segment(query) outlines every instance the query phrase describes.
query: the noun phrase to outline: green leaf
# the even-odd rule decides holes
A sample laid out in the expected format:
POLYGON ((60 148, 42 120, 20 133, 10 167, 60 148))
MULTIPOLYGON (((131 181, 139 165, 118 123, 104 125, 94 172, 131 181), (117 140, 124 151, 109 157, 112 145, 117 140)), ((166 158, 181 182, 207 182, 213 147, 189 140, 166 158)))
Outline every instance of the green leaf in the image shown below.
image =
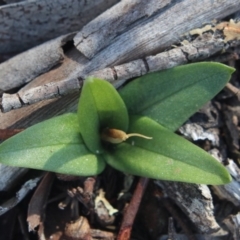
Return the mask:
POLYGON ((127 84, 120 92, 121 95, 128 109, 130 114, 135 114, 147 116, 151 118, 172 131, 174 131, 180 127, 185 121, 208 101, 214 97, 225 85, 229 80, 234 69, 218 63, 203 62, 199 63, 190 64, 159 72, 147 74, 127 84))
POLYGON ((90 77, 85 81, 80 98, 78 109, 78 115, 80 130, 84 141, 86 145, 92 152, 97 154, 102 152, 100 137, 100 131, 107 127, 112 128, 116 128, 127 132, 128 124, 128 114, 127 109, 123 101, 114 87, 109 83, 107 81, 90 77))
POLYGON ((99 156, 92 154, 86 147, 80 135, 79 130, 77 114, 71 114, 65 114, 40 123, 33 126, 7 140, 0 145, 0 162, 7 165, 51 171, 66 174, 83 176, 87 176, 99 174, 105 167, 105 161, 99 156))
POLYGON ((135 137, 130 138, 127 143, 123 143, 116 146, 110 151, 104 153, 104 157, 108 164, 117 169, 124 172, 140 176, 158 179, 193 183, 219 185, 227 183, 231 181, 231 178, 224 166, 206 152, 183 138, 173 133, 147 117, 130 117, 130 122, 129 133, 139 133, 144 135, 153 137, 152 141, 135 137))

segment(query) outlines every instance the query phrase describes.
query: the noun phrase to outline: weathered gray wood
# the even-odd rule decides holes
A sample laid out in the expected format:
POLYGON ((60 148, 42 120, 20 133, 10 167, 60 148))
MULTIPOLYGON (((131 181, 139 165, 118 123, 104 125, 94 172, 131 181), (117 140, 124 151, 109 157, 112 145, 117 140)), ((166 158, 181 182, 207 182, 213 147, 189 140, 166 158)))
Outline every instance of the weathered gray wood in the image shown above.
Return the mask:
MULTIPOLYGON (((228 240, 229 238, 228 233, 225 231, 221 231, 217 233, 205 234, 195 234, 191 236, 193 240, 228 240)), ((179 233, 177 234, 176 234, 174 239, 170 238, 169 239, 169 235, 162 235, 156 240, 188 240, 190 239, 189 236, 188 236, 183 233, 179 233)))
POLYGON ((2 104, 3 112, 7 112, 12 110, 13 109, 21 108, 22 106, 22 104, 17 94, 11 94, 3 93, 2 100, 2 104))
POLYGON ((32 104, 41 100, 53 98, 65 95, 65 94, 77 89, 80 89, 80 83, 78 79, 69 79, 68 81, 64 81, 48 83, 48 84, 34 88, 22 93, 22 92, 19 93, 19 97, 22 101, 23 103, 27 105, 32 104))
POLYGON ((232 234, 233 236, 233 240, 239 240, 240 238, 240 213, 235 214, 237 215, 231 215, 223 221, 224 223, 232 234))
MULTIPOLYGON (((48 118, 71 111, 76 111, 76 106, 79 93, 71 94, 67 96, 57 99, 46 100, 39 103, 34 104, 22 109, 18 109, 8 113, 0 113, 0 123, 2 130, 9 127, 18 128, 24 128, 48 118)), ((74 70, 80 63, 79 59, 79 55, 74 52, 69 58, 67 53, 61 65, 57 68, 52 69, 48 73, 40 75, 33 81, 28 84, 19 91, 24 91, 31 88, 46 84, 50 82, 54 82, 65 79, 69 76, 70 72, 74 70)))
POLYGON ((0 164, 0 191, 7 191, 11 189, 14 185, 18 185, 19 183, 19 179, 21 179, 23 175, 27 173, 28 171, 28 169, 23 168, 11 167, 0 164))
POLYGON ((1 204, 0 209, 0 215, 2 215, 14 207, 21 201, 22 201, 25 196, 34 188, 35 188, 37 184, 40 179, 40 177, 36 177, 38 178, 32 179, 27 181, 23 184, 18 192, 16 192, 16 196, 12 198, 1 204))
POLYGON ((37 87, 21 92, 21 91, 17 94, 8 94, 4 93, 2 97, 2 105, 4 109, 4 113, 5 112, 25 106, 27 106, 43 100, 55 98, 63 96, 72 92, 73 91, 80 90, 82 84, 80 83, 79 79, 68 79, 62 81, 49 83, 42 86, 37 87))
POLYGON ((196 123, 187 123, 185 124, 179 128, 179 132, 184 135, 184 136, 193 140, 193 141, 202 140, 207 140, 211 141, 212 145, 215 146, 219 147, 219 129, 217 128, 204 129, 203 127, 196 123))
MULTIPOLYGON (((104 79, 112 83, 115 87, 119 87, 121 85, 128 79, 135 77, 141 76, 147 73, 166 69, 190 62, 206 58, 226 48, 223 39, 215 37, 211 34, 206 34, 191 43, 160 53, 154 56, 149 56, 145 58, 109 68, 105 68, 101 70, 90 73, 93 76, 104 79)), ((69 86, 64 90, 64 94, 70 93, 73 91, 79 91, 80 87, 77 78, 68 78, 57 82, 45 84, 44 85, 33 88, 22 89, 18 94, 3 94, 2 99, 2 108, 3 112, 7 112, 13 109, 16 109, 40 101, 56 97, 63 95, 63 90, 60 91, 59 88, 63 89, 63 86, 69 86)), ((230 43, 227 47, 231 47, 230 43)))
MULTIPOLYGON (((159 52, 174 43, 179 41, 180 37, 189 30, 200 26, 206 21, 210 21, 215 18, 219 19, 239 9, 240 2, 236 0, 223 1, 211 0, 204 0, 200 1, 186 0, 181 1, 177 0, 162 10, 161 14, 138 26, 137 24, 127 32, 123 32, 112 44, 106 47, 101 51, 90 61, 83 57, 78 51, 70 50, 69 55, 65 57, 61 66, 38 77, 31 83, 26 86, 25 89, 38 86, 46 83, 79 77, 87 76, 93 72, 104 68, 118 65, 131 60, 136 59, 140 56, 145 57, 159 52)), ((58 101, 52 100, 45 101, 40 104, 37 103, 22 110, 20 109, 8 114, 0 114, 0 126, 3 128, 9 126, 26 126, 26 121, 24 124, 23 116, 28 117, 30 124, 37 122, 54 115, 73 109, 76 105, 77 95, 73 94, 71 101, 71 96, 64 98, 64 100, 60 99, 58 101)))
MULTIPOLYGON (((229 183, 229 184, 217 186, 212 186, 212 188, 217 196, 221 199, 223 199, 227 200, 231 202, 236 206, 240 206, 240 170, 236 164, 235 165, 234 161, 229 159, 228 161, 228 165, 226 165, 226 167, 233 178, 232 182, 229 183)), ((215 156, 216 158, 219 154, 216 156, 215 156)))
POLYGON ((174 182, 160 181, 155 181, 156 184, 163 188, 164 192, 169 197, 174 201, 189 218, 201 234, 202 233, 206 234, 210 233, 220 231, 221 229, 215 219, 213 209, 212 197, 209 188, 205 185, 190 184, 174 182))
POLYGON ((0 48, 0 53, 16 52, 25 50, 44 42, 44 41, 55 38, 61 35, 69 33, 69 32, 78 31, 88 22, 117 2, 119 0, 97 0, 93 1, 79 0, 67 0, 69 1, 59 0, 46 1, 40 0, 33 0, 29 1, 23 1, 6 5, 0 6, 0 37, 1 41, 0 48))
MULTIPOLYGON (((225 0, 221 1, 213 0, 203 0, 199 1, 191 0, 187 0, 181 1, 177 0, 175 1, 171 1, 171 4, 167 5, 163 10, 145 20, 138 25, 136 22, 134 27, 130 27, 117 37, 113 43, 107 46, 100 52, 95 55, 89 63, 82 68, 76 70, 76 74, 82 76, 88 75, 93 71, 120 64, 146 56, 155 54, 164 50, 173 44, 180 41, 182 35, 190 30, 202 26, 205 22, 210 22, 214 19, 222 18, 234 12, 240 8, 240 4, 239 0, 225 0)), ((106 28, 111 26, 105 26, 106 28)))
POLYGON ((11 3, 15 3, 24 1, 26 0, 4 0, 4 2, 8 4, 11 3))
POLYGON ((74 43, 78 50, 82 53, 88 58, 92 58, 97 53, 112 42, 120 35, 133 27, 136 23, 139 25, 152 16, 158 14, 167 5, 173 1, 169 0, 164 0, 160 1, 152 0, 141 0, 143 1, 135 0, 130 1, 126 0, 123 0, 114 7, 108 10, 103 14, 91 21, 91 24, 87 24, 74 38, 74 43))
MULTIPOLYGON (((233 178, 233 179, 229 184, 212 186, 212 188, 215 193, 220 199, 224 199, 229 201, 231 202, 236 206, 240 206, 240 170, 233 160, 229 159, 228 158, 228 163, 226 166, 230 174, 233 178)), ((212 143, 214 145, 218 147, 222 147, 219 144, 219 130, 214 131, 214 129, 212 128, 205 130, 199 125, 194 123, 192 124, 187 123, 182 127, 180 128, 180 132, 194 140, 205 139, 209 139, 212 143), (189 126, 191 129, 188 130, 189 126)), ((209 152, 213 157, 221 163, 225 160, 223 158, 222 160, 222 155, 218 149, 216 148, 212 148, 209 152)))
POLYGON ((24 85, 41 74, 48 71, 54 66, 58 64, 63 60, 64 56, 62 46, 68 41, 72 39, 74 34, 67 34, 69 35, 62 36, 56 39, 50 41, 45 44, 40 45, 14 57, 4 63, 0 64, 0 93, 20 86, 24 85))
POLYGON ((231 11, 235 12, 237 7, 239 8, 240 4, 238 0, 228 1, 212 1, 206 0, 196 1, 192 0, 178 1, 146 1, 130 1, 122 1, 104 14, 93 20, 82 29, 75 38, 75 43, 77 47, 83 54, 89 58, 94 56, 103 48, 107 46, 114 40, 114 44, 106 49, 111 52, 113 56, 119 55, 119 63, 123 57, 125 61, 139 57, 145 52, 154 52, 168 46, 173 43, 179 41, 179 38, 183 33, 200 26, 204 23, 212 21, 215 18, 223 17, 230 14, 231 11), (125 53, 124 58, 123 56, 123 50, 125 53), (181 15, 181 10, 184 11, 181 15), (109 17, 113 15, 114 13, 114 17, 109 17), (162 9, 164 6, 164 12, 162 9), (126 47, 126 42, 128 47, 126 47))
MULTIPOLYGON (((229 201, 231 202, 236 206, 240 206, 240 170, 233 160, 229 159, 228 158, 228 163, 226 166, 230 174, 233 178, 233 179, 229 184, 212 186, 212 188, 215 193, 220 199, 224 199, 229 201)), ((204 129, 199 125, 195 123, 187 123, 180 128, 180 132, 186 136, 192 139, 192 140, 207 139, 211 141, 213 146, 217 146, 217 147, 221 148, 219 138, 219 130, 217 129, 216 128, 214 132, 214 128, 204 129)), ((209 152, 213 157, 221 163, 224 161, 220 152, 217 148, 212 148, 209 152)), ((209 106, 208 109, 212 110, 209 106)), ((216 121, 215 124, 217 124, 216 121)))

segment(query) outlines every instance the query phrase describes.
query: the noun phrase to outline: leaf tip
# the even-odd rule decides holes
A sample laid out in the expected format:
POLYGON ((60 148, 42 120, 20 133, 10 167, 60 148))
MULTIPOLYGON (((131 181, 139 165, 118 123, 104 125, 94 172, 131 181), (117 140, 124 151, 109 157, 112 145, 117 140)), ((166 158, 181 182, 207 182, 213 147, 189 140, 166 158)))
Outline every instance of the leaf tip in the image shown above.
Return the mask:
POLYGON ((227 184, 231 182, 232 182, 232 178, 230 174, 227 172, 225 179, 223 180, 223 184, 227 184))

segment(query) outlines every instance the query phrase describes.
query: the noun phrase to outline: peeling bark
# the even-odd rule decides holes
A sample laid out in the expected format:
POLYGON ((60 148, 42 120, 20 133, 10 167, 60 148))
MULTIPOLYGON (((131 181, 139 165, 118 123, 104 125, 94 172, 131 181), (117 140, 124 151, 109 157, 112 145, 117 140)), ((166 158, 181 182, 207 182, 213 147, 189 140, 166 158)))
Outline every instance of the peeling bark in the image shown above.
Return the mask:
POLYGON ((233 235, 233 239, 236 240, 240 239, 240 213, 239 213, 235 215, 230 215, 229 217, 224 220, 224 224, 225 224, 232 234, 233 235))
MULTIPOLYGON (((117 87, 121 86, 126 80, 143 75, 147 73, 167 69, 190 62, 206 58, 226 48, 222 39, 220 38, 215 38, 211 35, 206 34, 206 36, 196 40, 189 44, 174 48, 168 51, 160 53, 154 56, 149 56, 143 59, 139 59, 131 62, 93 72, 90 75, 107 80, 117 87)), ((61 81, 46 84, 33 88, 22 89, 18 94, 3 94, 2 101, 2 108, 3 112, 7 112, 13 109, 15 109, 44 100, 63 96, 74 91, 79 91, 81 87, 81 84, 77 78, 69 78, 61 81)))
MULTIPOLYGON (((215 18, 222 18, 231 13, 235 12, 240 7, 240 2, 236 0, 226 1, 221 1, 204 0, 200 1, 186 0, 182 1, 176 0, 170 3, 158 13, 148 18, 136 22, 115 38, 111 44, 105 47, 93 57, 90 61, 83 56, 80 52, 73 48, 66 52, 63 60, 60 66, 45 73, 35 78, 33 82, 25 86, 23 91, 35 87, 40 86, 46 83, 81 77, 84 78, 92 73, 106 68, 116 66, 136 59, 140 57, 146 57, 160 52, 175 43, 179 42, 183 34, 193 28, 202 26, 202 23, 209 22, 215 18), (184 10, 184 14, 180 14, 180 10, 184 10)), ((54 104, 58 109, 58 113, 63 112, 63 99, 57 100, 48 100, 34 106, 30 107, 22 111, 18 111, 12 115, 0 115, 3 120, 7 117, 10 125, 17 121, 22 116, 28 116, 32 115, 35 119, 33 112, 42 106, 54 104)), ((175 49, 172 50, 172 59, 167 67, 171 67, 183 63, 180 59, 181 55, 184 61, 188 58, 194 59, 195 55, 201 56, 202 54, 206 56, 210 50, 207 46, 201 50, 195 47, 192 49, 196 52, 187 56, 185 52, 187 47, 177 54, 175 49)), ((164 51, 158 61, 150 57, 148 60, 152 71, 156 70, 159 62, 163 63, 163 59, 167 59, 165 63, 169 60, 169 56, 164 56, 164 51)), ((76 104, 76 95, 73 94, 68 100, 69 108, 72 109, 76 104)), ((53 116, 51 106, 48 111, 46 106, 46 112, 42 112, 42 117, 37 120, 45 119, 44 114, 53 116)), ((109 76, 115 78, 114 73, 113 74, 108 70, 105 71, 109 73, 109 76)), ((120 86, 124 81, 119 80, 115 85, 120 86)), ((140 73, 136 74, 129 71, 134 76, 139 76, 140 73)), ((212 41, 212 49, 214 49, 214 44, 212 41)), ((111 9, 114 9, 118 6, 116 5, 111 9)), ((0 122, 0 125, 7 125, 0 122)), ((56 109, 53 110, 56 114, 56 109)), ((64 106, 66 107, 65 101, 64 106)))
POLYGON ((135 24, 140 25, 146 20, 159 13, 163 11, 161 10, 173 1, 169 0, 158 1, 152 0, 141 0, 143 1, 136 0, 132 1, 125 0, 119 2, 115 7, 108 10, 103 14, 96 18, 88 24, 74 37, 74 41, 76 48, 88 58, 90 59, 94 56, 101 50, 105 47, 109 45, 120 35, 132 28, 135 24))
POLYGON ((26 84, 35 78, 39 75, 50 70, 54 66, 60 63, 63 59, 64 55, 62 47, 67 41, 71 40, 74 34, 68 34, 68 35, 57 38, 39 46, 20 54, 1 64, 0 65, 0 93, 1 93, 26 84))
MULTIPOLYGON (((207 22, 211 22, 213 20, 222 18, 234 12, 240 8, 240 2, 237 0, 228 0, 220 1, 204 0, 200 1, 188 0, 181 1, 177 0, 172 0, 170 4, 169 4, 159 12, 143 21, 136 22, 133 27, 126 28, 124 32, 116 38, 114 42, 106 47, 100 52, 96 54, 92 60, 83 69, 79 69, 78 74, 87 75, 92 72, 106 67, 120 64, 150 55, 153 55, 162 51, 173 44, 180 42, 182 35, 195 28, 200 27, 207 22)), ((113 8, 117 8, 116 4, 113 8)), ((93 23, 90 21, 89 25, 93 23)), ((132 12, 135 9, 131 9, 132 12)))
POLYGON ((173 200, 188 217, 192 222, 195 226, 199 233, 210 234, 222 230, 216 221, 214 216, 213 209, 212 197, 208 187, 206 185, 202 185, 182 183, 175 182, 159 181, 155 181, 156 184, 162 188, 167 195, 169 197, 173 200))
POLYGON ((21 201, 22 201, 27 194, 34 188, 35 188, 37 184, 40 179, 40 177, 33 179, 27 181, 23 184, 18 192, 16 192, 16 196, 8 200, 1 204, 0 209, 0 215, 2 215, 14 207, 21 201))
POLYGON ((21 179, 23 175, 25 175, 28 171, 28 169, 13 167, 7 166, 0 164, 0 191, 7 191, 11 189, 13 187, 19 183, 19 179, 21 179))
POLYGON ((240 170, 236 164, 231 160, 229 158, 228 162, 228 166, 227 164, 226 167, 233 178, 232 182, 231 182, 228 184, 217 186, 212 186, 212 188, 217 196, 221 199, 223 199, 228 200, 228 201, 233 203, 236 206, 240 206, 240 170))

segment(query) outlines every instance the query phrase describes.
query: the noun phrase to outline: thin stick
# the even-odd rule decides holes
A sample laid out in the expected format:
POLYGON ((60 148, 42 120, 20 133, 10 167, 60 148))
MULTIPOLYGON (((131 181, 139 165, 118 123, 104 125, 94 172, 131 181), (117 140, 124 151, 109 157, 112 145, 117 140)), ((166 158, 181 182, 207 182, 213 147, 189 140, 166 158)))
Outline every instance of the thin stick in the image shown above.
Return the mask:
POLYGON ((230 83, 227 83, 225 87, 232 93, 236 95, 238 99, 239 101, 240 99, 240 93, 239 89, 230 83))
POLYGON ((25 129, 0 129, 0 140, 5 140, 11 137, 24 130, 25 129))
POLYGON ((136 215, 142 198, 149 180, 148 178, 141 177, 134 192, 133 196, 124 215, 124 216, 119 233, 117 239, 118 240, 126 240, 130 239, 131 232, 134 221, 136 215))

